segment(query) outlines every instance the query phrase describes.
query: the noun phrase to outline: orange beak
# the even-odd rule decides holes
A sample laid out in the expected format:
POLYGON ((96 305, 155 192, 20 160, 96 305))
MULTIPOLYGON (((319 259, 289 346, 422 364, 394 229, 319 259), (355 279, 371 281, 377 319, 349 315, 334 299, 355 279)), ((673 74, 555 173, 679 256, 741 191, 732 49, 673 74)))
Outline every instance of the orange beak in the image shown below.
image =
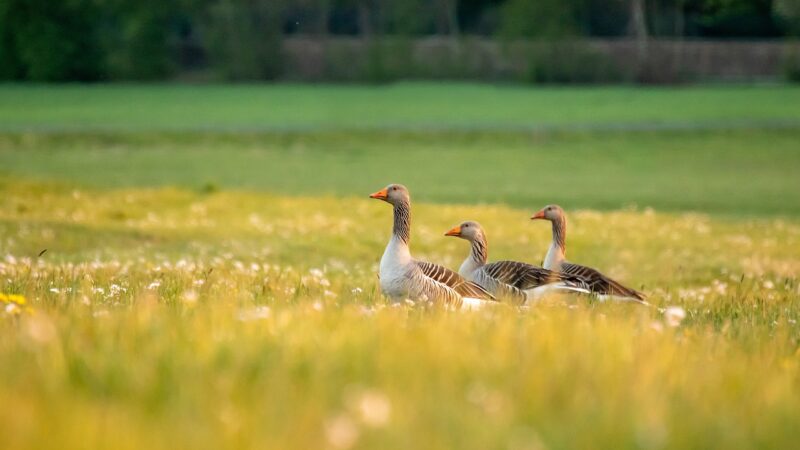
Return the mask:
POLYGON ((445 233, 445 236, 460 236, 461 234, 461 228, 460 226, 456 226, 454 227, 445 233))
POLYGON ((388 190, 385 188, 381 190, 374 193, 370 194, 369 198, 385 200, 388 198, 388 190))
POLYGON ((531 220, 541 219, 545 219, 545 210, 543 209, 535 213, 531 218, 531 220))

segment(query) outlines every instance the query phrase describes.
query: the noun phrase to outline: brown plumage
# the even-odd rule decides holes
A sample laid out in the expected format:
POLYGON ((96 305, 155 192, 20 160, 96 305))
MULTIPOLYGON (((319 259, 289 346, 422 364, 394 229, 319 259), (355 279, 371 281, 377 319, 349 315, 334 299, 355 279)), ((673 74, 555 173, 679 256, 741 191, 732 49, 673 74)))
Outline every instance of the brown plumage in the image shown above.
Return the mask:
POLYGON ((562 208, 557 205, 548 205, 532 216, 532 220, 541 219, 550 221, 552 225, 552 242, 545 257, 543 265, 544 268, 564 274, 579 277, 585 281, 587 289, 596 294, 640 301, 644 301, 646 297, 642 293, 627 287, 605 275, 593 268, 572 263, 565 261, 566 249, 566 233, 567 223, 566 216, 562 208))
POLYGON ((480 286, 465 279, 456 273, 442 266, 412 258, 409 246, 411 235, 411 216, 410 195, 406 187, 398 184, 393 184, 369 196, 372 198, 379 199, 392 205, 394 214, 392 235, 381 259, 379 279, 382 293, 394 301, 410 300, 415 301, 427 301, 453 308, 473 308, 482 306, 485 302, 494 300, 493 296, 480 286))
POLYGON ((471 251, 459 269, 459 274, 465 278, 478 284, 496 297, 511 299, 514 303, 523 304, 530 300, 539 298, 543 294, 554 291, 588 293, 582 280, 578 277, 557 273, 525 263, 507 260, 488 263, 488 244, 485 232, 479 223, 472 221, 467 221, 449 230, 445 235, 463 238, 471 243, 471 251))
POLYGON ((467 280, 457 273, 445 267, 433 263, 414 260, 426 276, 440 283, 447 285, 463 297, 468 297, 486 300, 495 300, 495 297, 485 289, 476 283, 467 280))

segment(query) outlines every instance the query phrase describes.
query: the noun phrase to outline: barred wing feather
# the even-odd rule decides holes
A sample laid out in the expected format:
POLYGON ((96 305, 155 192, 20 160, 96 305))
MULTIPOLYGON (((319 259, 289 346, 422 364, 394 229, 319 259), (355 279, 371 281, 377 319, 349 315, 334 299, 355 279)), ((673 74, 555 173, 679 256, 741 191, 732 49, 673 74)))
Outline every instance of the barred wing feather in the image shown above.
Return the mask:
POLYGON ((645 300, 644 294, 627 287, 612 279, 604 275, 595 269, 573 263, 563 262, 560 267, 560 273, 580 278, 586 281, 586 286, 592 293, 624 297, 629 297, 641 301, 645 300))
POLYGON ((451 288, 463 297, 467 297, 486 300, 496 300, 494 296, 481 286, 477 284, 467 280, 457 273, 447 268, 437 264, 423 261, 415 261, 416 265, 420 268, 423 274, 428 277, 451 288))

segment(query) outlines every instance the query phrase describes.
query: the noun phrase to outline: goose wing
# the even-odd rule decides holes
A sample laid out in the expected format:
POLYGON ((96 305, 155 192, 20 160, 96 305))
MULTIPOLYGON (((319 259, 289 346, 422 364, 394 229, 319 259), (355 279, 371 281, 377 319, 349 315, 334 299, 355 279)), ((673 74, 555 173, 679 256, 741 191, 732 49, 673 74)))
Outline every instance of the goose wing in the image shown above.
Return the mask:
POLYGON ((473 282, 467 280, 457 273, 441 265, 423 261, 414 261, 424 275, 451 288, 463 297, 487 300, 496 300, 494 296, 481 286, 473 282))
POLYGON ((584 280, 587 288, 593 293, 624 297, 629 297, 641 301, 645 301, 645 295, 633 289, 629 288, 610 278, 593 268, 566 262, 562 262, 560 269, 560 274, 578 277, 584 280))
POLYGON ((555 272, 539 267, 534 266, 526 263, 514 261, 499 261, 488 264, 483 268, 489 276, 501 282, 522 290, 525 290, 545 285, 551 283, 560 282, 567 286, 579 288, 587 288, 585 281, 576 275, 555 272))

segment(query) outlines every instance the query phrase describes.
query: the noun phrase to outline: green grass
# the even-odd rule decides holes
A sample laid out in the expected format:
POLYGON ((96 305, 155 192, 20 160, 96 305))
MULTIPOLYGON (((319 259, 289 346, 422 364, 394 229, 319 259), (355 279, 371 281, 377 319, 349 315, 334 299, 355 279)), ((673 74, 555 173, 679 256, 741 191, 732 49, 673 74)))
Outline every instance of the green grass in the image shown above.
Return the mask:
POLYGON ((553 127, 596 127, 607 128, 668 127, 689 128, 745 126, 751 123, 798 126, 800 118, 800 88, 781 86, 745 87, 636 88, 624 87, 592 88, 530 88, 522 86, 500 86, 414 83, 383 86, 302 86, 298 85, 232 86, 128 85, 82 86, 0 86, 0 130, 94 130, 266 130, 336 128, 402 129, 407 128, 438 129, 501 129, 553 127))
POLYGON ((123 134, 12 134, 0 135, 0 175, 63 180, 102 187, 179 185, 190 189, 227 188, 258 190, 295 195, 333 195, 362 196, 373 188, 391 181, 406 183, 414 188, 415 197, 423 201, 469 203, 503 203, 532 210, 551 202, 570 208, 617 209, 634 205, 672 211, 694 211, 718 214, 797 215, 800 211, 800 151, 800 130, 690 132, 496 133, 458 132, 421 133, 337 132, 258 134, 123 134))
POLYGON ((20 294, 28 300, 22 308, 0 300, 0 448, 227 449, 386 448, 487 449, 793 448, 800 421, 800 176, 798 87, 599 88, 553 89, 435 84, 405 84, 392 86, 0 86, 0 294, 20 294), (390 231, 391 208, 365 196, 391 181, 406 182, 414 197, 412 251, 418 257, 456 268, 468 252, 466 242, 442 234, 463 219, 479 220, 489 234, 490 258, 541 262, 549 240, 550 228, 527 217, 545 203, 561 202, 569 216, 568 258, 597 268, 647 293, 653 306, 598 303, 586 298, 553 297, 522 311, 505 305, 467 314, 418 305, 391 305, 380 295, 375 272, 390 231), (687 317, 677 325, 666 319, 660 308, 683 307, 687 317))

